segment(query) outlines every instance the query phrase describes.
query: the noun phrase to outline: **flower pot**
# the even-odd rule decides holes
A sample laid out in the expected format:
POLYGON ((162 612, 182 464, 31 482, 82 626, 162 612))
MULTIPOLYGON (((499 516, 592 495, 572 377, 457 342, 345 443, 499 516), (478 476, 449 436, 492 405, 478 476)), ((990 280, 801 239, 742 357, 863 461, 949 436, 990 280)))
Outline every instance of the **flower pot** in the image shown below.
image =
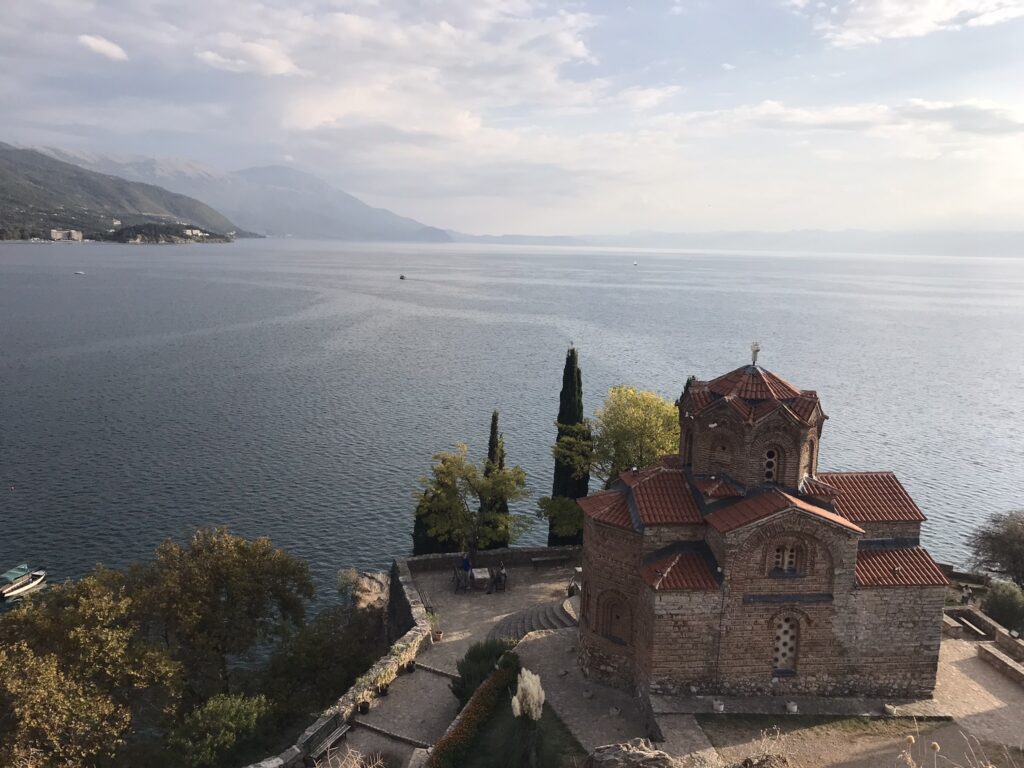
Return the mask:
POLYGON ((788 714, 798 714, 799 710, 797 703, 791 701, 786 703, 786 709, 788 714))
POLYGON ((389 684, 385 684, 377 686, 377 692, 379 696, 387 696, 389 691, 389 684))
POLYGON ((357 706, 358 712, 365 715, 369 712, 370 706, 369 701, 360 701, 357 706))
POLYGON ((406 672, 411 673, 415 671, 416 667, 416 660, 410 660, 405 664, 403 668, 406 672))
POLYGON ((434 630, 432 633, 432 641, 436 643, 443 641, 444 632, 441 630, 434 630))
POLYGON ((715 713, 723 713, 725 709, 725 705, 723 701, 717 700, 713 702, 713 709, 715 713))

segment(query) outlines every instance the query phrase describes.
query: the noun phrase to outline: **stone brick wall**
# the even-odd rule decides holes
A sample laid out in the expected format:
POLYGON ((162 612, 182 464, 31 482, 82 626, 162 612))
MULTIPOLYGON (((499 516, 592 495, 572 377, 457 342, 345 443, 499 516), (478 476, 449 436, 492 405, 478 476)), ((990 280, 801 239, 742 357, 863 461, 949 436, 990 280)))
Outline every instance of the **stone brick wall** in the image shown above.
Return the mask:
POLYGON ((706 525, 661 525, 659 526, 647 526, 643 532, 642 555, 647 555, 679 541, 700 541, 704 539, 706 525))
POLYGON ((721 616, 723 591, 694 591, 655 593, 649 588, 644 600, 653 606, 651 639, 654 647, 649 652, 650 661, 644 672, 650 693, 690 693, 693 686, 702 691, 713 689, 715 685, 719 622, 721 616))
POLYGON ((687 397, 680 404, 681 441, 680 452, 691 463, 696 474, 712 474, 723 472, 748 485, 758 485, 765 481, 765 454, 769 449, 775 452, 777 482, 794 487, 798 486, 803 476, 817 466, 817 456, 821 427, 820 422, 807 427, 796 424, 779 412, 753 425, 742 422, 723 400, 696 418, 688 415, 690 407, 687 397), (687 456, 687 445, 693 449, 687 456))
POLYGON ((643 606, 635 597, 641 592, 639 572, 642 536, 638 533, 600 524, 585 516, 583 570, 580 610, 579 661, 584 674, 630 690, 635 680, 634 667, 637 630, 646 620, 642 613, 643 606), (602 625, 602 600, 619 600, 625 604, 629 626, 628 637, 613 639, 605 636, 607 628, 602 625))
POLYGON ((859 652, 857 668, 850 672, 857 689, 868 695, 929 696, 934 688, 942 629, 942 615, 946 589, 942 586, 926 588, 880 588, 859 590, 857 596, 856 646, 859 652))
POLYGON ((859 522, 858 525, 865 530, 863 540, 880 539, 920 539, 921 522, 908 521, 881 521, 879 522, 859 522))

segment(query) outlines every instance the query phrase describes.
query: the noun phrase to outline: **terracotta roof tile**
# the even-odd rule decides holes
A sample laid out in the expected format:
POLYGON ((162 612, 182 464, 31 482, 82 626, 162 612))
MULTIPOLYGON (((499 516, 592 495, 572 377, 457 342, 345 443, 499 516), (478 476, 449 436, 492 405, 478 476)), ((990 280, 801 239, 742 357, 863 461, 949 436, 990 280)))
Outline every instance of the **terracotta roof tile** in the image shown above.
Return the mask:
POLYGON ((714 404, 723 401, 744 420, 759 420, 781 408, 799 422, 809 425, 812 416, 820 404, 816 392, 809 390, 801 390, 770 371, 755 365, 747 365, 710 381, 694 381, 688 385, 685 396, 688 400, 688 407, 695 416, 714 404))
POLYGON ((620 479, 630 489, 638 516, 644 525, 688 524, 701 524, 703 520, 689 487, 683 471, 660 464, 637 472, 625 472, 620 474, 620 479))
POLYGON ((691 482, 693 486, 707 499, 718 499, 742 496, 743 490, 738 485, 723 477, 706 477, 702 478, 694 478, 691 482))
POLYGON ((922 521, 926 519, 916 504, 892 472, 867 472, 845 473, 819 473, 818 479, 833 487, 839 492, 833 502, 835 511, 854 522, 922 521))
POLYGON ((927 551, 919 547, 894 549, 865 549, 858 552, 856 567, 856 578, 858 586, 868 588, 915 586, 944 586, 950 583, 927 551))
POLYGON ((771 490, 748 498, 713 512, 706 518, 706 522, 720 532, 725 533, 758 521, 789 508, 796 508, 829 522, 859 533, 864 533, 863 529, 841 516, 776 489, 771 490))
POLYGON ((717 590, 719 585, 705 557, 698 552, 679 552, 669 554, 643 566, 642 575, 645 581, 657 591, 672 590, 717 590))
POLYGON ((820 476, 817 478, 809 476, 805 476, 800 486, 800 493, 807 496, 831 502, 839 493, 838 489, 822 480, 820 476))
POLYGON ((577 503, 586 515, 599 522, 625 529, 633 530, 632 522, 625 495, 618 491, 603 491, 589 496, 577 499, 577 503))

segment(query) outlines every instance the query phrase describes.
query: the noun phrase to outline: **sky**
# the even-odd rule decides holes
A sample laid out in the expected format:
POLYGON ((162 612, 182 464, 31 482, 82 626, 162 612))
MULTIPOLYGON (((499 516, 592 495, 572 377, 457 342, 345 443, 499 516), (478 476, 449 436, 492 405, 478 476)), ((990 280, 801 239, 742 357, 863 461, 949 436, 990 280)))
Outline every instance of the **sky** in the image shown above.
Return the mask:
POLYGON ((494 0, 0 0, 0 141, 115 154, 180 158, 223 170, 279 163, 310 171, 354 195, 429 224, 473 233, 602 234, 648 231, 839 229, 902 230, 1020 230, 1024 211, 1024 0, 674 0, 567 2, 494 0))

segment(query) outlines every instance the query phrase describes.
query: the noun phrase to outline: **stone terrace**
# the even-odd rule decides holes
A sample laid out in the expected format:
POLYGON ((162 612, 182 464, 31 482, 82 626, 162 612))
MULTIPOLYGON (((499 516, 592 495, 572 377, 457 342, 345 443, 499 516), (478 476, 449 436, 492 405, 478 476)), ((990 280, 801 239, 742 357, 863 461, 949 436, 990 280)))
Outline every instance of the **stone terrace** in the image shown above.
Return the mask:
POLYGON ((574 563, 570 561, 567 565, 535 568, 529 565, 508 566, 508 583, 505 591, 488 594, 482 590, 455 593, 450 567, 436 570, 416 570, 413 562, 413 580, 422 600, 437 616, 438 626, 444 633, 443 641, 434 644, 418 655, 416 672, 399 676, 391 686, 389 695, 375 700, 369 713, 357 716, 353 727, 347 738, 347 745, 363 754, 382 753, 407 761, 415 748, 434 744, 443 734, 456 715, 457 701, 447 686, 456 673, 456 665, 471 644, 486 639, 490 631, 506 617, 542 606, 560 606, 566 597, 566 588, 573 574, 574 563))

